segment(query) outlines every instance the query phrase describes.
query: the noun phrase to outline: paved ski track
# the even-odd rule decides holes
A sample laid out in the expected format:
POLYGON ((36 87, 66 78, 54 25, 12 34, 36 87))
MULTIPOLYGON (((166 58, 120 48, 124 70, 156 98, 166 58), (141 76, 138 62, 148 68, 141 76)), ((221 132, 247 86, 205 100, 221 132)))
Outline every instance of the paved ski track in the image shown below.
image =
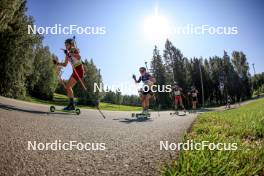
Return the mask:
POLYGON ((44 105, 36 104, 0 97, 0 175, 103 175, 127 175, 131 176, 142 175, 160 175, 160 170, 164 164, 171 161, 176 155, 177 151, 170 151, 160 150, 160 141, 181 142, 182 137, 195 118, 195 114, 190 114, 186 116, 177 116, 171 117, 168 111, 164 112, 160 112, 160 117, 157 112, 153 112, 150 120, 141 121, 131 117, 131 112, 118 112, 102 111, 106 114, 106 119, 102 118, 98 111, 95 110, 83 109, 80 116, 62 113, 49 113, 49 105, 44 105), (64 142, 75 141, 84 143, 88 142, 95 143, 105 143, 107 149, 103 151, 80 151, 76 150, 68 151, 59 150, 55 151, 33 151, 27 149, 28 141, 47 142, 53 142, 56 140, 60 140, 64 142))

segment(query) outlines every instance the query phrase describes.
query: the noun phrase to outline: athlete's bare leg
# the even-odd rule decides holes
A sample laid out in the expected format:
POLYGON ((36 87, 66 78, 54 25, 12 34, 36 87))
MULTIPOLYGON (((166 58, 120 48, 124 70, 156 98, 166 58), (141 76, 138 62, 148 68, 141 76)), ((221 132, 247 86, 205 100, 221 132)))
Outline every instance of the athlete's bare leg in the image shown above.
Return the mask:
POLYGON ((67 96, 70 98, 74 98, 74 94, 72 88, 74 87, 77 82, 72 76, 68 82, 67 82, 66 86, 67 96))
POLYGON ((182 97, 180 100, 180 104, 181 108, 185 111, 183 112, 186 112, 185 108, 183 104, 182 97))

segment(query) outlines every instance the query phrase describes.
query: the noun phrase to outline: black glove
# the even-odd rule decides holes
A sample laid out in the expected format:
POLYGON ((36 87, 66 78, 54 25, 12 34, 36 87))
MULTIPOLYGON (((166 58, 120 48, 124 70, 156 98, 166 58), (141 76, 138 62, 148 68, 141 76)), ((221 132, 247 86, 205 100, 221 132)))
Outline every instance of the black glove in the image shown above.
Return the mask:
POLYGON ((67 50, 66 49, 62 50, 64 51, 65 55, 67 55, 67 50))
POLYGON ((71 57, 70 53, 65 49, 63 49, 64 52, 67 57, 71 57))
POLYGON ((58 61, 55 59, 53 59, 53 63, 56 65, 58 65, 58 61))
POLYGON ((135 80, 136 80, 136 76, 133 74, 132 78, 135 80))

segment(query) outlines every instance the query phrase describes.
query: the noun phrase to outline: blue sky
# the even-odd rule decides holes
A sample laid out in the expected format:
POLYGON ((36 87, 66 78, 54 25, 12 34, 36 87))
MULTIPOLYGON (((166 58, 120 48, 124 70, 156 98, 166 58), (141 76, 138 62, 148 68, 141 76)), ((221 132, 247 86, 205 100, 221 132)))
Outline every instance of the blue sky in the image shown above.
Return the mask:
MULTIPOLYGON (((125 1, 117 0, 96 0, 98 1, 82 0, 73 1, 65 0, 28 0, 28 14, 34 17, 36 25, 44 27, 59 24, 66 26, 73 24, 80 26, 104 26, 106 29, 106 35, 76 35, 76 37, 82 58, 93 58, 94 62, 101 70, 104 83, 109 85, 114 84, 119 84, 123 82, 132 82, 131 75, 134 73, 138 74, 138 68, 143 65, 145 61, 150 61, 155 44, 162 53, 165 42, 165 37, 155 41, 147 36, 144 32, 143 28, 146 17, 154 15, 156 9, 158 9, 158 13, 166 19, 171 26, 183 26, 189 24, 197 25, 224 26, 234 26, 238 27, 238 35, 187 35, 173 34, 169 36, 174 45, 181 50, 186 57, 207 57, 216 55, 222 56, 225 49, 230 56, 233 50, 243 51, 246 55, 250 64, 255 63, 256 73, 263 72, 264 59, 261 57, 264 50, 264 36, 263 32, 264 22, 263 23, 264 15, 263 11, 264 3, 260 0, 224 0, 220 1, 212 0, 189 0, 185 1, 173 0, 154 1, 146 0, 125 1)), ((64 40, 74 35, 55 35, 49 34, 44 36, 44 44, 49 46, 50 50, 62 60, 64 56, 60 50, 64 45, 64 40)), ((63 73, 63 78, 68 78, 72 72, 69 66, 63 73)))

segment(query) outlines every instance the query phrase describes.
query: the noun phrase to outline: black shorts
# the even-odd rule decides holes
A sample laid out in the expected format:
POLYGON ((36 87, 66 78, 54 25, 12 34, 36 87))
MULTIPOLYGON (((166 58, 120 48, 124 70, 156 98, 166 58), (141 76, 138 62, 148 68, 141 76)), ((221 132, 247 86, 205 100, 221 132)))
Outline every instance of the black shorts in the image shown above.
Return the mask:
POLYGON ((149 89, 145 87, 145 88, 140 90, 140 93, 144 95, 151 94, 149 95, 153 95, 153 93, 150 89, 148 90, 149 89))
POLYGON ((197 97, 192 97, 192 101, 195 102, 197 102, 197 97))
POLYGON ((153 95, 153 93, 150 89, 149 91, 142 91, 143 96, 144 95, 149 95, 147 94, 153 95))

